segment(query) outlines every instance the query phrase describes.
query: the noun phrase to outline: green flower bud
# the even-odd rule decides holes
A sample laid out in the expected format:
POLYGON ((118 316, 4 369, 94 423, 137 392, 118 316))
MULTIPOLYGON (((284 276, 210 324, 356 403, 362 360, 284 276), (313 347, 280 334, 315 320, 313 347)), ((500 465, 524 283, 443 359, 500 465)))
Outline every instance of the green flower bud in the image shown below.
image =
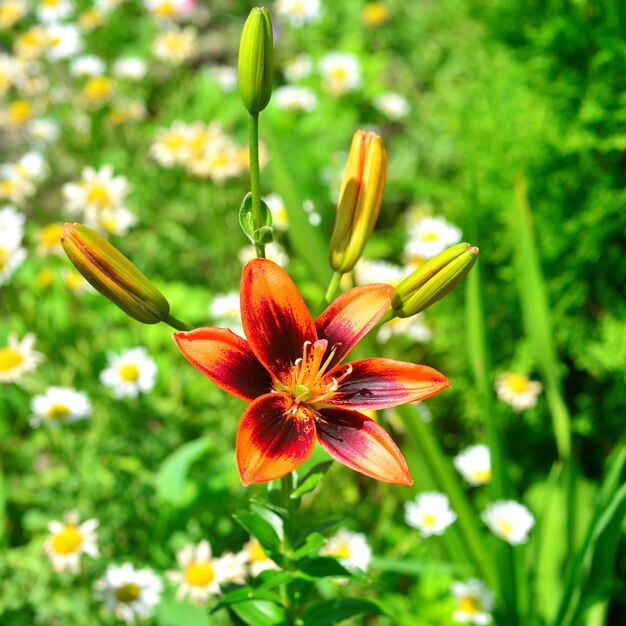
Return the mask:
POLYGON ((169 303, 161 293, 133 263, 105 239, 88 227, 77 223, 65 223, 61 242, 66 254, 74 266, 93 287, 123 310, 129 316, 142 323, 151 324, 163 321, 169 314, 169 303))
POLYGON ((460 243, 447 249, 425 263, 398 285, 392 298, 392 310, 396 317, 410 317, 424 310, 454 289, 469 272, 476 261, 479 249, 467 243, 460 243))
POLYGON ((271 20, 268 8, 255 7, 251 11, 245 23, 241 37, 238 64, 239 86, 240 94, 243 104, 250 114, 256 115, 266 107, 270 99, 272 91, 273 57, 273 33, 271 20))
POLYGON ((330 264, 333 270, 343 273, 350 271, 359 259, 377 220, 382 202, 386 179, 387 165, 387 155, 381 137, 375 133, 358 130, 353 137, 338 201, 336 220, 330 244, 330 264))

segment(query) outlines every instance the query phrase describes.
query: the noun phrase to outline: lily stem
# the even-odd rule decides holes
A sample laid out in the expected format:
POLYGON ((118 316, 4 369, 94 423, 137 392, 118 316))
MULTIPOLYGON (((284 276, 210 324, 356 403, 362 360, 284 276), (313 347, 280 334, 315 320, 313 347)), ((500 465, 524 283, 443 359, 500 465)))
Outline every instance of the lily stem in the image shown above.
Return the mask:
MULTIPOLYGON (((259 113, 254 114, 248 114, 249 161, 252 205, 252 217, 253 231, 260 229, 263 225, 263 218, 261 206, 260 181, 259 150, 259 113)), ((265 258, 265 245, 255 241, 254 245, 257 258, 265 258)))
POLYGON ((342 273, 338 271, 335 271, 332 277, 327 289, 324 297, 320 306, 320 308, 326 308, 334 298, 336 292, 339 286, 342 277, 342 273))
POLYGON ((176 318, 169 313, 162 321, 167 324, 171 327, 177 330, 182 331, 187 331, 191 330, 191 327, 180 320, 176 318))
MULTIPOLYGON (((284 523, 284 555, 287 560, 291 559, 291 553, 293 546, 293 539, 291 535, 293 527, 293 504, 291 499, 291 495, 293 488, 293 475, 290 473, 281 478, 281 496, 283 507, 286 511, 284 523)), ((296 622, 296 614, 297 608, 293 592, 293 588, 291 583, 285 583, 283 590, 283 599, 285 606, 285 626, 294 626, 296 622)))

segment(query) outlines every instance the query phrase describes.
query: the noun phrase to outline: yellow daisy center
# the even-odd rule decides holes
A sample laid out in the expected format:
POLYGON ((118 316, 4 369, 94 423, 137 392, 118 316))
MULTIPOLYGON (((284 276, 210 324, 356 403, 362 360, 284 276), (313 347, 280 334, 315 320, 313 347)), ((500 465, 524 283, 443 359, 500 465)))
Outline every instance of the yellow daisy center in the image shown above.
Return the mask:
POLYGON ((440 238, 437 232, 427 232, 422 234, 422 240, 426 242, 434 241, 438 241, 440 238))
POLYGON ((6 250, 2 247, 0 245, 0 271, 3 271, 8 265, 8 254, 6 250))
POLYGON ((507 378, 507 385, 513 392, 518 393, 522 393, 528 390, 529 380, 525 375, 515 374, 510 374, 507 378))
POLYGON ((213 568, 210 563, 204 562, 194 562, 185 569, 184 576, 186 582, 190 585, 198 587, 204 587, 210 584, 215 578, 215 573, 213 568))
POLYGON ((255 541, 252 545, 248 550, 249 557, 252 562, 266 561, 270 558, 266 555, 258 541, 255 541))
POLYGON ((70 412, 69 408, 65 404, 55 403, 48 409, 46 413, 46 417, 51 420, 61 420, 68 416, 70 412))
POLYGON ((88 189, 86 195, 86 199, 89 204, 95 204, 101 206, 107 206, 111 204, 111 198, 107 187, 102 183, 93 183, 88 186, 88 189))
POLYGON ((347 542, 342 542, 337 546, 333 552, 338 557, 344 559, 351 559, 351 553, 350 548, 347 542))
POLYGON ((52 536, 51 543, 51 548, 55 553, 65 555, 74 553, 79 549, 83 542, 82 536, 79 530, 74 526, 69 525, 65 527, 60 531, 52 536))
POLYGON ((503 519, 499 519, 497 522, 497 526, 503 537, 508 538, 513 532, 513 527, 507 520, 503 519))
POLYGON ((54 281, 54 274, 52 270, 48 268, 44 268, 38 273, 37 278, 37 282, 40 287, 45 288, 50 286, 54 281))
POLYGON ((7 372, 19 366, 25 360, 23 355, 16 349, 8 347, 0 348, 0 372, 7 372))
POLYGON ((372 2, 367 4, 363 10, 362 17, 363 23, 369 26, 376 26, 386 21, 389 17, 389 11, 383 2, 372 2))
POLYGON ((436 516, 433 516, 435 515, 429 513, 425 513, 422 517, 422 525, 426 528, 430 528, 434 526, 436 522, 436 516))
POLYGON ((171 17, 176 15, 176 9, 174 3, 169 0, 164 0, 153 9, 153 14, 160 17, 171 17))
POLYGON ((52 8, 56 7, 60 4, 60 0, 42 0, 41 4, 46 7, 52 8))
POLYGON ((53 223, 43 227, 39 234, 39 239, 42 244, 47 247, 52 247, 56 245, 60 245, 60 240, 63 233, 63 224, 59 223, 53 223))
POLYGON ((98 101, 106 99, 111 95, 114 89, 114 84, 109 78, 101 76, 91 78, 86 84, 83 91, 84 96, 91 101, 98 101))
POLYGON ((82 276, 77 272, 70 271, 65 277, 64 282, 69 289, 73 291, 77 291, 83 288, 84 282, 82 276))
POLYGON ((467 614, 474 614, 480 611, 481 607, 479 602, 476 596, 468 595, 463 597, 459 600, 458 609, 463 612, 467 614))
POLYGON ((118 601, 122 603, 128 604, 136 600, 140 597, 141 593, 141 588, 136 583, 127 583, 121 586, 115 590, 115 596, 118 601))
POLYGON ((472 479, 478 482, 490 482, 492 474, 490 467, 485 469, 479 469, 472 471, 471 475, 472 479))
POLYGON ((347 77, 348 74, 346 68, 339 66, 331 69, 329 73, 332 78, 337 81, 344 81, 347 77))
POLYGON ((8 115, 11 122, 14 126, 21 126, 28 122, 32 116, 32 104, 26 100, 16 100, 10 104, 8 111, 8 115))
POLYGON ((122 380, 126 382, 136 382, 139 377, 139 369, 137 365, 132 363, 128 363, 119 368, 119 375, 122 380))

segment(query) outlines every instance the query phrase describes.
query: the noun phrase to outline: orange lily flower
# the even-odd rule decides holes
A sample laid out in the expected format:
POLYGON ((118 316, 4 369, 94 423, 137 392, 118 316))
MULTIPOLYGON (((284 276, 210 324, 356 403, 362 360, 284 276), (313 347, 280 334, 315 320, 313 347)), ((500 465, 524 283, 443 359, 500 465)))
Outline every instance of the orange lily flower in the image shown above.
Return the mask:
POLYGON ((311 456, 317 439, 334 460, 383 482, 410 485, 412 480, 404 457, 389 435, 374 421, 357 411, 388 408, 429 397, 449 386, 447 379, 431 367, 383 358, 373 358, 342 364, 347 354, 388 310, 394 290, 390 285, 374 284, 353 288, 339 296, 314 322, 300 294, 288 274, 277 265, 267 259, 253 259, 244 268, 241 283, 241 316, 247 341, 228 329, 208 327, 173 334, 175 342, 188 361, 225 391, 250 402, 241 419, 237 436, 236 453, 240 477, 244 485, 273 480, 293 471, 311 456))

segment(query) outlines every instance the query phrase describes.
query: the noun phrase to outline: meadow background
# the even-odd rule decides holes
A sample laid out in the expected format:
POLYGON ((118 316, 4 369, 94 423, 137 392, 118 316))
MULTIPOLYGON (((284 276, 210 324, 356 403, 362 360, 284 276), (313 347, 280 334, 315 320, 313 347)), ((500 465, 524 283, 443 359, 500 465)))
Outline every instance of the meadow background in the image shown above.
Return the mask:
MULTIPOLYGON (((481 250, 478 263, 466 283, 425 313, 426 336, 395 335, 364 350, 433 366, 450 378, 451 389, 424 403, 422 418, 391 413, 380 416, 406 456, 416 483, 410 488, 384 485, 334 464, 303 508, 311 515, 365 535, 374 555, 365 578, 345 586, 322 580, 315 589, 318 598, 350 595, 379 601, 388 615, 361 619, 366 624, 424 626, 455 624, 451 582, 476 575, 464 551, 464 535, 453 526, 440 538, 424 538, 404 521, 404 503, 423 491, 441 488, 424 452, 424 436, 409 422, 421 418, 448 461, 469 445, 499 440, 501 490, 547 521, 515 552, 528 604, 535 606, 536 624, 552 623, 567 549, 552 542, 554 560, 546 559, 545 536, 558 537, 564 503, 543 509, 554 461, 564 458, 575 473, 568 494, 576 523, 570 548, 581 545, 599 485, 611 460, 623 449, 626 357, 625 155, 626 145, 626 6, 619 0, 451 0, 371 3, 341 0, 322 2, 320 18, 300 25, 270 6, 275 24, 275 87, 288 84, 289 63, 300 54, 311 58, 311 71, 295 82, 309 91, 306 102, 286 107, 274 98, 261 119, 263 193, 280 195, 277 213, 286 214, 268 254, 281 260, 313 308, 321 300, 331 273, 326 260, 341 173, 355 129, 374 127, 383 137, 390 160, 383 210, 363 258, 404 266, 411 222, 425 216, 443 217, 481 250), (544 384, 535 407, 518 412, 495 396, 495 379, 504 372, 518 372, 544 384), (358 66, 360 81, 344 93, 333 93, 319 63, 330 52, 350 53, 358 66), (392 91, 406 99, 400 111, 381 110, 379 97, 392 91)), ((110 563, 132 562, 160 573, 176 567, 176 552, 186 543, 209 539, 215 555, 239 551, 250 537, 232 516, 265 486, 241 487, 235 464, 234 439, 243 403, 222 392, 182 360, 166 327, 137 324, 73 276, 71 265, 43 230, 51 224, 85 220, 70 204, 63 186, 81 180, 83 168, 108 166, 128 180, 127 215, 108 225, 109 236, 166 294, 175 315, 193 326, 236 323, 215 308, 216 298, 238 290, 245 240, 236 218, 249 184, 245 163, 247 120, 233 78, 242 24, 253 3, 222 0, 198 3, 193 11, 167 19, 150 14, 150 1, 74 2, 63 23, 79 26, 81 49, 60 58, 15 42, 42 21, 36 4, 12 24, 7 0, 0 2, 0 206, 11 205, 25 217, 22 262, 13 269, 0 265, 0 346, 33 332, 42 361, 17 381, 0 384, 0 624, 75 626, 112 623, 91 587, 110 563), (82 558, 80 575, 53 572, 43 551, 50 523, 75 508, 83 519, 98 518, 99 559, 82 558), (175 121, 219 124, 225 151, 211 166, 164 164, 153 147, 175 121), (100 381, 108 356, 143 345, 158 368, 155 387, 135 398, 118 398, 100 381), (93 406, 89 418, 55 427, 31 427, 32 399, 52 386, 72 387, 87 394, 93 406), (185 58, 154 52, 155 39, 171 28, 192 28, 194 42, 185 58), (99 56, 110 83, 85 91, 89 77, 71 72, 71 61, 84 53, 99 56), (147 69, 141 78, 116 77, 113 62, 127 55, 144 59, 147 69), (41 154, 43 165, 17 183, 11 165, 32 151, 41 154), (9 67, 8 57, 35 55, 29 69, 9 67), (33 133, 33 121, 47 119, 54 131, 33 133)), ((626 552, 610 549, 593 624, 620 624, 626 617, 626 552)), ((156 613, 145 622, 161 626, 253 623, 224 609, 215 613, 174 600, 175 586, 168 583, 156 613)), ((490 499, 488 487, 465 488, 464 499, 478 512, 490 499)), ((487 557, 505 548, 481 526, 479 550, 487 557)))

